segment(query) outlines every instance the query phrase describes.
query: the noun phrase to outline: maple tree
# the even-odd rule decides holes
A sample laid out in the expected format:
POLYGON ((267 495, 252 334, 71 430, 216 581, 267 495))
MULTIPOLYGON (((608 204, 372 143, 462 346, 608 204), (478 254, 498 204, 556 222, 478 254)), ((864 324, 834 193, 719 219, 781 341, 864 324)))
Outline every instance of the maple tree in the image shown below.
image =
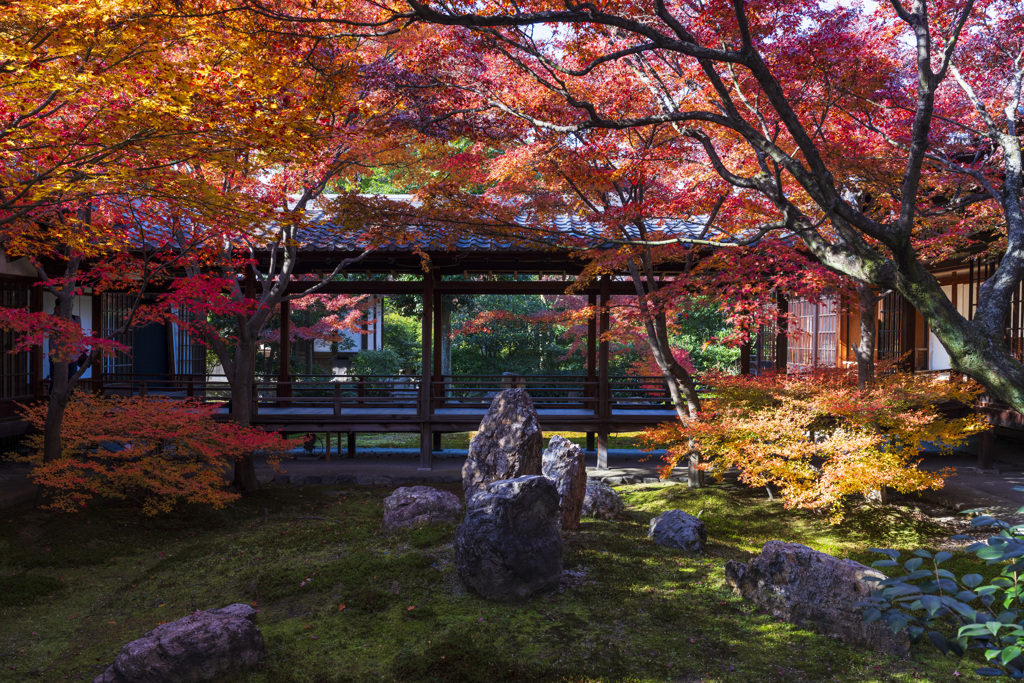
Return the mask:
MULTIPOLYGON (((54 367, 44 448, 46 462, 60 458, 60 422, 74 386, 99 355, 124 348, 112 340, 134 326, 157 321, 193 327, 203 333, 221 358, 236 396, 231 417, 248 426, 255 345, 266 336, 264 325, 292 282, 300 246, 309 240, 299 232, 316 227, 322 239, 354 232, 350 213, 369 213, 367 202, 326 201, 322 196, 329 184, 369 163, 394 164, 408 153, 402 139, 375 131, 371 121, 384 121, 391 107, 363 72, 388 56, 353 42, 346 50, 322 50, 320 40, 274 31, 257 18, 217 11, 219 5, 137 0, 106 6, 21 3, 2 28, 12 44, 4 70, 6 127, 0 141, 0 238, 8 256, 28 258, 57 302, 54 314, 0 311, 0 323, 19 332, 19 348, 28 348, 50 337, 54 367), (86 339, 72 322, 71 307, 76 295, 106 291, 129 292, 132 302, 120 326, 104 339, 96 333, 86 339), (233 315, 237 323, 229 344, 205 320, 213 315, 233 315), (85 350, 84 363, 70 374, 67 367, 85 350), (168 289, 150 306, 148 294, 168 289), (319 200, 315 218, 307 215, 313 200, 319 200)), ((240 490, 256 488, 251 462, 243 457, 235 475, 240 490)), ((372 250, 375 241, 366 230, 361 245, 372 250)), ((315 281, 287 297, 311 294, 315 281)))
POLYGON ((240 495, 228 491, 226 476, 236 459, 256 451, 267 454, 272 465, 292 446, 277 434, 214 420, 220 405, 187 400, 150 397, 105 398, 89 393, 76 393, 68 404, 62 423, 62 453, 59 459, 43 461, 44 426, 49 414, 45 404, 28 405, 22 415, 37 430, 28 437, 27 444, 36 454, 25 458, 35 466, 30 477, 49 492, 45 506, 75 513, 95 498, 131 499, 146 516, 170 511, 180 503, 207 504, 219 509, 240 495))
POLYGON ((906 493, 941 486, 944 473, 920 470, 916 467, 923 444, 929 442, 947 451, 963 443, 966 437, 985 428, 984 420, 975 415, 954 419, 941 414, 936 407, 946 401, 972 402, 981 389, 974 382, 950 382, 926 376, 897 373, 884 373, 867 389, 858 388, 855 376, 845 371, 819 369, 811 372, 787 375, 774 373, 751 376, 715 374, 705 378, 714 388, 713 397, 706 401, 703 413, 684 423, 665 424, 644 434, 650 444, 668 448, 663 477, 689 453, 693 439, 713 458, 699 465, 719 474, 735 467, 742 481, 751 485, 777 487, 786 506, 832 510, 834 520, 840 519, 845 498, 851 494, 866 495, 887 488, 906 493))
MULTIPOLYGON (((678 178, 694 179, 678 185, 653 215, 711 216, 716 197, 727 197, 707 240, 721 242, 779 233, 797 238, 824 266, 883 290, 896 290, 918 310, 950 355, 954 369, 972 377, 1017 409, 1024 409, 1024 369, 1002 341, 1009 303, 1024 274, 1019 245, 1024 236, 1021 146, 1018 126, 1024 70, 1019 24, 1024 8, 1010 0, 887 3, 846 7, 814 0, 706 0, 669 5, 659 0, 572 5, 539 0, 523 3, 406 2, 377 3, 374 19, 353 23, 350 3, 322 1, 315 7, 247 0, 260 11, 384 37, 397 33, 420 42, 418 49, 396 58, 395 85, 411 93, 422 128, 460 134, 509 139, 509 131, 539 142, 508 149, 505 158, 530 156, 543 144, 567 159, 586 148, 579 140, 606 137, 613 145, 626 134, 660 138, 654 148, 678 178), (929 262, 957 247, 982 228, 992 231, 1000 254, 995 273, 980 289, 977 311, 969 321, 957 312, 927 268, 929 262)), ((524 190, 551 170, 539 164, 535 175, 520 177, 524 190)))

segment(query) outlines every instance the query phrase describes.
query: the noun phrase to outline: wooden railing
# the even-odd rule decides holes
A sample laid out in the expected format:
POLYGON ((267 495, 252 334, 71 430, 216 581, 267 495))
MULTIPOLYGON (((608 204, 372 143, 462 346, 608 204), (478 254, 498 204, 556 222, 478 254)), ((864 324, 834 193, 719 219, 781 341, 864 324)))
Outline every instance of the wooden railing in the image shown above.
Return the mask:
MULTIPOLYGON (((526 389, 537 408, 543 410, 583 411, 598 416, 608 416, 613 411, 671 409, 671 401, 663 378, 659 376, 614 376, 603 388, 599 382, 581 376, 505 374, 501 375, 446 376, 435 378, 427 384, 429 413, 459 409, 486 410, 495 394, 504 389, 516 387, 526 389)), ((359 376, 293 375, 290 382, 282 382, 266 376, 256 378, 252 390, 252 415, 272 409, 312 409, 315 413, 341 416, 346 410, 385 412, 391 411, 423 419, 423 388, 418 378, 391 376, 359 376)), ((194 398, 209 402, 231 403, 234 397, 227 381, 210 379, 203 375, 132 375, 123 377, 79 380, 79 388, 111 396, 162 396, 172 398, 194 398)))

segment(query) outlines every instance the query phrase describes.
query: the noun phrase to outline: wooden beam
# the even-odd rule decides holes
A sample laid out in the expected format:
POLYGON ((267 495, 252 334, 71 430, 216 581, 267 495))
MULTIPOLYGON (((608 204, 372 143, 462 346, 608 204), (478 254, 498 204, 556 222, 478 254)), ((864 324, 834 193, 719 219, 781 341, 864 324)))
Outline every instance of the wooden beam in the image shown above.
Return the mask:
MULTIPOLYGON (((445 294, 544 294, 555 295, 564 294, 575 280, 517 281, 471 280, 449 281, 439 280, 434 283, 435 292, 445 294)), ((423 286, 418 282, 375 281, 369 280, 340 280, 327 283, 318 292, 326 294, 377 294, 382 295, 393 294, 420 294, 423 286)), ((610 293, 614 295, 628 295, 635 294, 635 287, 631 282, 621 281, 613 281, 609 283, 610 293)), ((309 288, 310 283, 291 282, 286 290, 288 294, 296 294, 309 288)), ((596 289, 590 288, 578 293, 596 293, 596 289)))

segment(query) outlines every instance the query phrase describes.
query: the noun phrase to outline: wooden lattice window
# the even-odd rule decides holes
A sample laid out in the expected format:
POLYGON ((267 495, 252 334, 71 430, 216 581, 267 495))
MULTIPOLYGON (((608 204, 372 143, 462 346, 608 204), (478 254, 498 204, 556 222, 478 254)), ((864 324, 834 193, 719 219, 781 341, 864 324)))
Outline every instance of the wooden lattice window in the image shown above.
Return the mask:
POLYGON ((175 335, 175 372, 179 375, 205 375, 206 369, 206 360, 205 347, 197 341, 188 324, 194 320, 194 313, 187 310, 182 310, 178 312, 182 323, 176 326, 175 335))
POLYGON ((837 301, 833 296, 816 303, 802 299, 797 299, 790 302, 790 312, 795 324, 789 335, 787 363, 794 370, 808 369, 817 366, 835 366, 837 361, 837 301))
MULTIPOLYGON (((18 399, 32 396, 33 380, 30 353, 26 351, 11 353, 7 350, 14 349, 15 335, 13 331, 0 330, 0 378, 0 399, 18 399)), ((29 309, 31 294, 30 284, 21 282, 0 280, 0 306, 7 308, 29 309)))
POLYGON ((762 325, 759 329, 755 340, 752 367, 752 373, 757 374, 774 369, 776 364, 777 325, 762 325))
MULTIPOLYGON (((905 339, 904 328, 907 323, 905 319, 906 311, 905 301, 899 293, 892 291, 885 295, 879 303, 877 335, 877 357, 879 361, 894 362, 903 356, 909 349, 905 347, 905 339)), ((890 371, 896 371, 894 366, 890 371)))
MULTIPOLYGON (((133 344, 133 335, 131 330, 115 335, 116 331, 123 325, 130 311, 132 296, 128 294, 106 292, 101 294, 101 335, 105 338, 111 339, 120 343, 131 349, 133 344)), ((111 355, 103 356, 103 374, 105 379, 130 379, 133 371, 132 355, 126 351, 118 351, 111 355)))

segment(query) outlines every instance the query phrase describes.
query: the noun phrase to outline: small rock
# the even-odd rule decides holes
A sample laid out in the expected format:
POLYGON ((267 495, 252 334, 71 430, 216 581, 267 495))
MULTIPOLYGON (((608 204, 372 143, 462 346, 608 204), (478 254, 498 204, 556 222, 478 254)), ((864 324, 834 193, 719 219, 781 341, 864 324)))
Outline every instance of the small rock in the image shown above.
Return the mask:
POLYGON ((611 519, 619 517, 624 512, 624 505, 618 493, 608 484, 602 481, 590 480, 586 483, 585 495, 582 508, 582 515, 596 518, 611 519))
POLYGON ((400 487, 384 500, 384 508, 383 527, 388 531, 400 528, 408 528, 440 523, 458 523, 464 509, 462 503, 456 495, 427 486, 400 487))
POLYGON ((234 604, 223 608, 199 612, 159 626, 140 638, 125 645, 111 666, 95 679, 93 683, 203 683, 220 679, 228 673, 252 669, 257 665, 264 652, 263 636, 253 623, 257 611, 248 605, 234 604))
POLYGON ((538 593, 557 588, 562 568, 563 545, 558 528, 559 494, 550 479, 540 476, 527 476, 490 483, 486 489, 468 500, 465 521, 457 528, 454 545, 456 569, 463 582, 478 594, 490 600, 507 601, 526 599, 538 593))
POLYGON ((749 565, 730 560, 725 567, 726 582, 742 597, 755 603, 775 616, 789 622, 814 629, 823 634, 838 638, 850 644, 905 658, 909 652, 909 638, 905 631, 894 634, 885 622, 867 623, 863 621, 863 609, 854 605, 872 595, 877 585, 865 577, 884 577, 881 573, 854 561, 837 558, 796 543, 769 541, 749 565))
POLYGON ((552 480, 558 490, 560 502, 559 522, 562 529, 576 529, 579 525, 584 499, 586 494, 587 476, 583 450, 573 442, 559 435, 554 435, 543 453, 542 462, 542 474, 552 480))
POLYGON ((651 520, 648 536, 656 543, 663 546, 678 548, 690 552, 703 553, 707 538, 705 524, 700 519, 681 510, 670 510, 651 520))
POLYGON ((468 453, 462 472, 464 490, 468 499, 474 494, 485 489, 490 482, 524 476, 541 474, 542 448, 542 435, 538 416, 526 389, 512 388, 499 392, 494 398, 470 444, 468 453))

